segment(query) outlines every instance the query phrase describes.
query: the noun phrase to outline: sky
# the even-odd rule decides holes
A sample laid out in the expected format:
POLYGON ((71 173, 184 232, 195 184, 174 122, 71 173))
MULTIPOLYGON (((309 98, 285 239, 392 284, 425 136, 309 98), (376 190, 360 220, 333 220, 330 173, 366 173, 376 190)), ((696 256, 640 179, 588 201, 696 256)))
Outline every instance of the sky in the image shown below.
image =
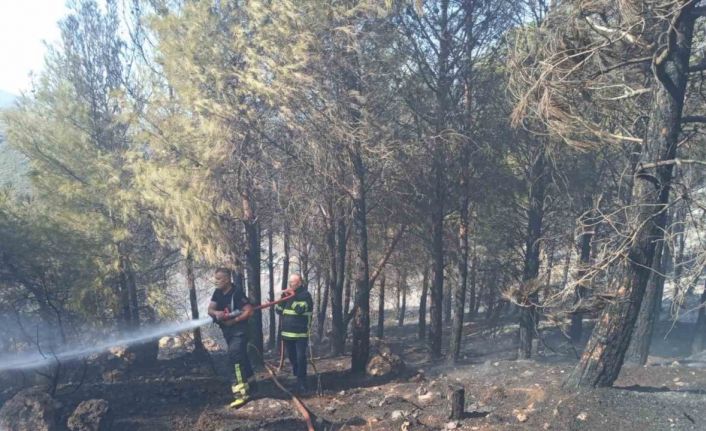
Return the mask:
POLYGON ((45 49, 43 41, 53 42, 59 39, 59 32, 57 23, 66 13, 65 0, 0 0, 0 65, 0 90, 18 95, 23 91, 29 90, 30 80, 29 75, 31 71, 37 72, 42 69, 45 49))

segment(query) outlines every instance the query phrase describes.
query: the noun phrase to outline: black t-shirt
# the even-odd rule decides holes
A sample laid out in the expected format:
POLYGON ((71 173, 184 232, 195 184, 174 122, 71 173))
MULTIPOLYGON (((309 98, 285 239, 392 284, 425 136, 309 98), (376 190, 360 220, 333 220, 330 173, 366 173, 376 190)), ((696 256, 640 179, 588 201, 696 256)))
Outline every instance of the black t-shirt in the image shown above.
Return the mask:
MULTIPOLYGON (((211 297, 211 301, 216 303, 215 309, 218 311, 223 311, 226 307, 231 311, 238 309, 241 310, 244 305, 251 304, 241 287, 233 286, 227 293, 223 293, 220 289, 216 289, 211 297)), ((247 321, 242 321, 230 326, 220 325, 225 338, 237 334, 245 334, 247 329, 247 321)))

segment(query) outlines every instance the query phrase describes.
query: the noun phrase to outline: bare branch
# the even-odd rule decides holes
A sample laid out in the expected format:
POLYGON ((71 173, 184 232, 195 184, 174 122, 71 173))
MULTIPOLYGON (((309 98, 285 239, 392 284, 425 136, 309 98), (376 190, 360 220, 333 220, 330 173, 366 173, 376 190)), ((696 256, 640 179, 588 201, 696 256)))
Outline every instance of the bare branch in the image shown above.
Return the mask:
POLYGON ((694 164, 699 165, 706 166, 706 161, 689 159, 672 159, 670 160, 664 160, 652 163, 642 163, 638 165, 638 171, 642 171, 648 169, 664 166, 675 165, 679 166, 685 164, 694 164))
POLYGON ((403 226, 397 233, 393 238, 388 248, 383 256, 378 263, 376 268, 372 274, 369 281, 369 286, 373 286, 376 280, 384 268, 387 262, 396 248, 397 244, 407 230, 407 226, 403 226))
POLYGON ((683 124, 686 123, 706 123, 706 116, 697 115, 694 115, 690 116, 684 116, 681 121, 683 124))

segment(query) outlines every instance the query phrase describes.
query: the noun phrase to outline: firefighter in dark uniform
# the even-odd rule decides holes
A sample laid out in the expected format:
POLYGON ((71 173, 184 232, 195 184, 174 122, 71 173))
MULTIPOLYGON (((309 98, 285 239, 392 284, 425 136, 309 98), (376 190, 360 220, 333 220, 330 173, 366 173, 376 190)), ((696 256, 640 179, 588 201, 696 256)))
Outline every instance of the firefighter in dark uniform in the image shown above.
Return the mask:
POLYGON ((301 393, 307 392, 307 357, 308 341, 313 309, 313 300, 299 274, 293 274, 289 280, 289 289, 295 291, 294 296, 286 301, 276 306, 276 312, 281 315, 282 322, 281 327, 281 336, 286 348, 290 362, 293 368, 293 373, 297 379, 297 390, 301 393))
POLYGON ((250 384, 249 380, 254 374, 247 353, 247 319, 252 315, 254 311, 242 287, 242 283, 234 284, 231 279, 231 271, 226 268, 218 268, 215 273, 214 281, 216 288, 212 296, 208 309, 208 313, 221 328, 228 347, 228 354, 233 373, 231 389, 234 399, 229 406, 233 408, 239 408, 250 400, 250 384))

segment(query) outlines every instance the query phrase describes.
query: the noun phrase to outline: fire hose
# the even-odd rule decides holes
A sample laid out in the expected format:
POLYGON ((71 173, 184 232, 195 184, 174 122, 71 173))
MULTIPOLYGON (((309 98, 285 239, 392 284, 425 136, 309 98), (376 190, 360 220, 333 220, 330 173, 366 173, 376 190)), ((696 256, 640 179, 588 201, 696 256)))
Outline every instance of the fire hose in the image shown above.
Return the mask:
MULTIPOLYGON (((267 308, 276 305, 294 297, 296 293, 293 289, 287 288, 281 292, 282 296, 280 299, 269 301, 253 307, 253 310, 259 310, 267 308)), ((228 307, 225 307, 223 311, 223 317, 219 320, 225 321, 230 320, 237 317, 242 314, 242 310, 235 310, 231 311, 228 307)), ((213 321, 216 321, 215 317, 213 321)))

